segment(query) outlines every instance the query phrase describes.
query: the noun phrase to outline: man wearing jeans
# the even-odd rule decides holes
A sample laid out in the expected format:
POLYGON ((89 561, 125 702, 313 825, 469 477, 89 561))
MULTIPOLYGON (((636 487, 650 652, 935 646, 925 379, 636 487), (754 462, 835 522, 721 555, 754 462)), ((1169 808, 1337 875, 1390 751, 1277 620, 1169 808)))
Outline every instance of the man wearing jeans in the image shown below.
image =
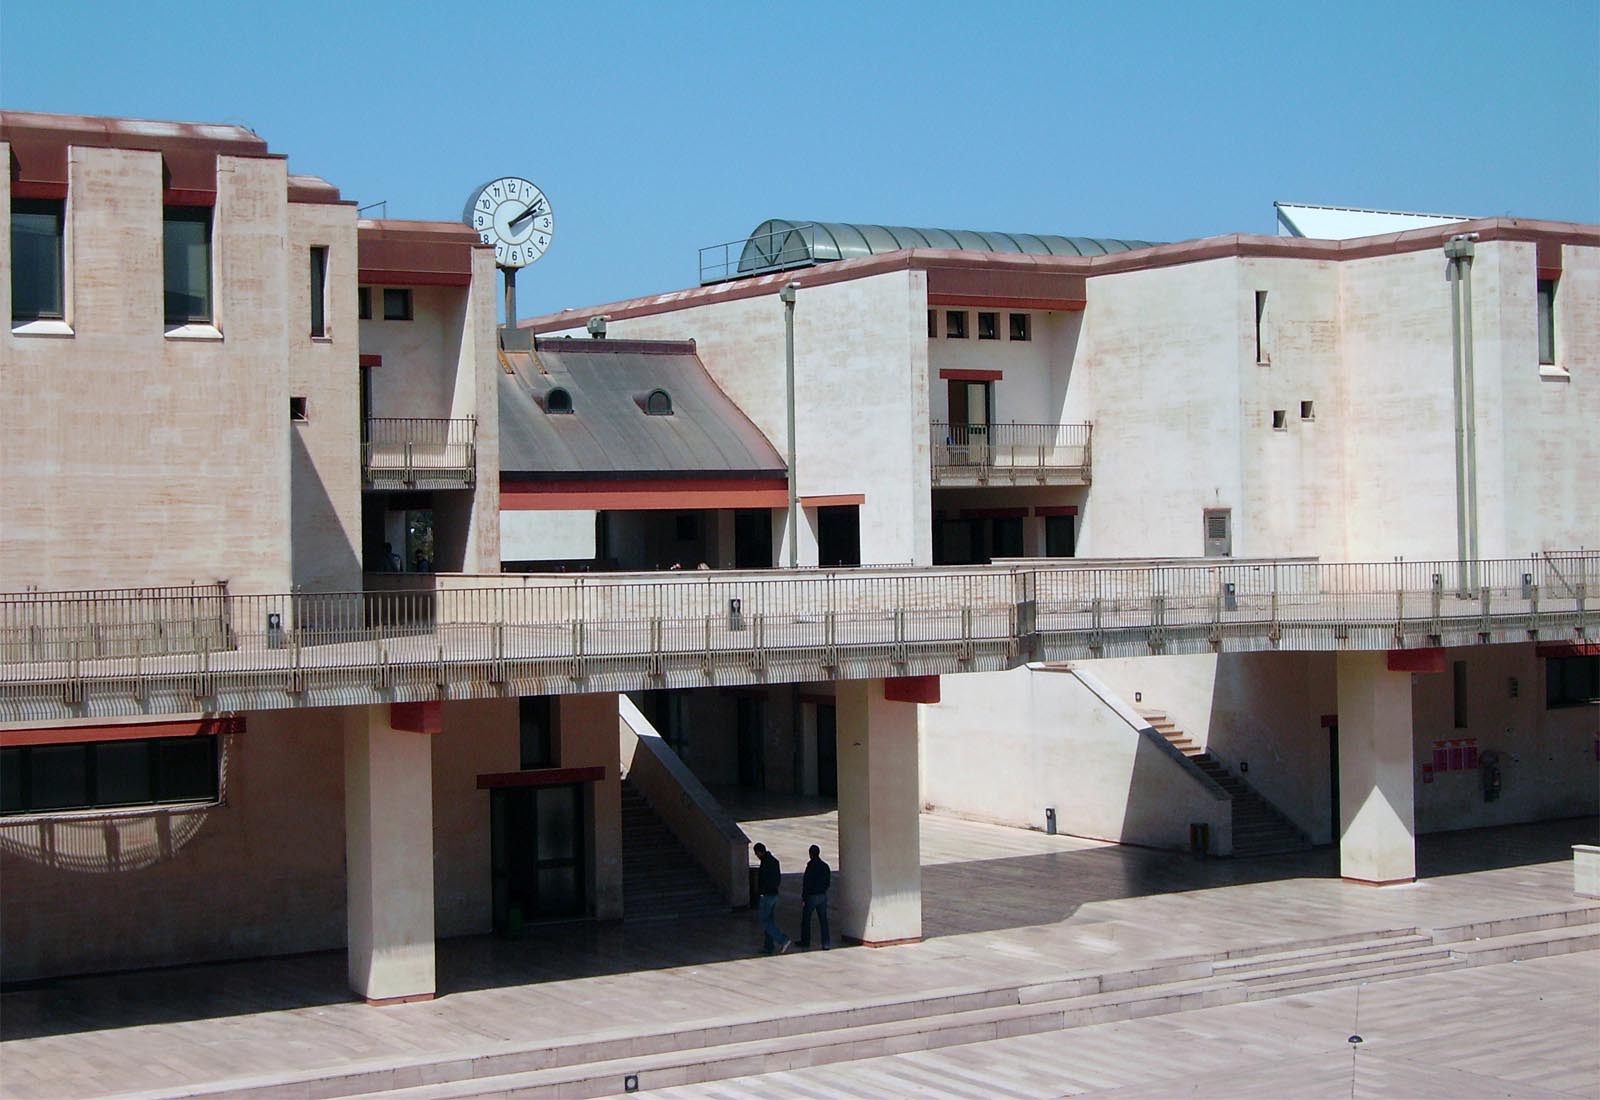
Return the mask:
POLYGON ((788 951, 792 945, 790 939, 776 926, 775 911, 779 898, 781 871, 778 859, 769 852, 764 844, 758 843, 752 848, 760 863, 758 874, 759 913, 764 933, 764 954, 772 954, 775 950, 780 954, 788 951))
POLYGON ((801 948, 810 948, 810 934, 811 914, 814 910, 817 914, 822 950, 832 949, 827 910, 827 896, 831 883, 831 869, 827 863, 820 859, 820 848, 813 844, 809 850, 810 859, 804 871, 802 890, 803 905, 801 934, 798 943, 801 948))

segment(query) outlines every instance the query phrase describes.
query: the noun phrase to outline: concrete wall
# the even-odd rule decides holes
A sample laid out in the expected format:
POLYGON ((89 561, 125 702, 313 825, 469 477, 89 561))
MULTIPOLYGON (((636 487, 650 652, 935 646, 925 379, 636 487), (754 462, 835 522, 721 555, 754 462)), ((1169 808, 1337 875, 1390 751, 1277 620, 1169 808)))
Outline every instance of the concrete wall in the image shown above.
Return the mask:
POLYGON ((224 803, 195 810, 169 809, 0 819, 0 937, 7 981, 70 973, 332 949, 345 946, 344 726, 365 714, 356 709, 249 713, 246 733, 227 738, 224 803))
POLYGON ((590 786, 592 813, 587 841, 594 875, 589 885, 592 914, 599 919, 620 919, 623 915, 623 890, 620 777, 618 742, 619 713, 616 693, 562 696, 557 705, 560 738, 558 762, 562 768, 604 766, 604 779, 590 786))
POLYGON ((517 771, 521 762, 517 699, 451 702, 444 706, 442 733, 432 736, 435 931, 438 938, 490 932, 492 924, 490 813, 490 793, 476 788, 477 775, 517 771))
MULTIPOLYGON (((288 422, 292 348, 308 342, 306 316, 292 307, 288 286, 305 281, 303 222, 290 223, 283 160, 220 156, 213 227, 214 333, 184 340, 163 332, 162 157, 156 152, 74 147, 68 152, 67 261, 70 336, 29 336, 0 331, 0 399, 7 411, 7 430, 0 434, 0 513, 0 589, 135 586, 228 580, 236 591, 285 591, 294 579, 291 552, 291 433, 288 422)), ((1 280, 0 307, 9 316, 10 280, 1 280)), ((9 236, 0 257, 9 270, 9 236)))
POLYGON ((1209 824, 1214 851, 1231 852, 1231 806, 1074 675, 1059 669, 1025 668, 942 678, 941 703, 921 708, 923 802, 927 808, 1014 826, 1044 829, 1046 807, 1056 808, 1058 830, 1071 835, 1186 850, 1191 822, 1209 824))

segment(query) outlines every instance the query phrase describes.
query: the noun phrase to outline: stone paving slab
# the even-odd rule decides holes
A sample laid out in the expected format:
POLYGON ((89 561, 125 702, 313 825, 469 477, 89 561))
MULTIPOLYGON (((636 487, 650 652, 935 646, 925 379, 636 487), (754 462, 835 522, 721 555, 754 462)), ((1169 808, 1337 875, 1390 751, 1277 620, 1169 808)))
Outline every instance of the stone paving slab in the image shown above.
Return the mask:
MULTIPOLYGON (((438 1000, 378 1009, 350 1002, 339 952, 54 982, 0 994, 0 1094, 20 1100, 93 1096, 258 1075, 455 1056, 606 1032, 635 1034, 715 1018, 765 1016, 817 1004, 900 996, 938 989, 1046 982, 1173 957, 1368 932, 1454 926, 1574 908, 1570 862, 1555 857, 1596 830, 1592 820, 1425 838, 1420 848, 1423 883, 1380 889, 1347 884, 1333 877, 1333 852, 1217 862, 925 815, 923 822, 927 942, 901 947, 753 957, 761 937, 752 913, 664 923, 546 927, 515 943, 479 937, 440 944, 438 1000)), ((742 827, 777 851, 789 872, 780 918, 791 925, 799 913, 794 893, 806 843, 836 852, 834 817, 823 805, 743 807, 742 827)))

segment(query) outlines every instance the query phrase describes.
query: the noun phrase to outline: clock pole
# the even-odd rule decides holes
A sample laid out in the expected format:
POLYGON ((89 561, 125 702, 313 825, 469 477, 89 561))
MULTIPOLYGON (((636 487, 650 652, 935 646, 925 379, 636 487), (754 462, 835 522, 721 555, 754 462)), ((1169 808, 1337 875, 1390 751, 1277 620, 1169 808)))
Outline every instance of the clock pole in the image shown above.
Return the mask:
POLYGON ((501 267, 504 279, 504 299, 505 325, 508 329, 516 327, 517 320, 516 307, 516 268, 501 267))

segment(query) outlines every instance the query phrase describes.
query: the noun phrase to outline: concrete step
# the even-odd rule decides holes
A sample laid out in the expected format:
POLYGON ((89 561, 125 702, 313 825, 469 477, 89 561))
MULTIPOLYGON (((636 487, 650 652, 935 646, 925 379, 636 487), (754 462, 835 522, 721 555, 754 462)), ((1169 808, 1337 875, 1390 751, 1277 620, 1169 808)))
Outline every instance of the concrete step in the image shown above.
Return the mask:
POLYGON ((1437 971, 1462 968, 1467 965, 1464 961, 1450 957, 1447 952, 1444 958, 1425 958, 1407 962, 1381 963, 1368 968, 1352 968, 1334 972, 1321 973, 1249 986, 1247 999, 1252 1001, 1310 992, 1356 984, 1399 979, 1437 971))
POLYGON ((1550 929, 1535 930, 1488 938, 1454 942, 1446 945, 1453 956, 1473 966, 1525 960, 1600 949, 1600 923, 1591 922, 1550 929))
POLYGON ((1299 958, 1280 958, 1270 963, 1234 964, 1225 973, 1252 988, 1310 977, 1345 976, 1423 961, 1451 960, 1450 948, 1433 944, 1430 938, 1422 937, 1423 943, 1393 946, 1389 940, 1379 945, 1351 945, 1339 954, 1311 953, 1299 958))

